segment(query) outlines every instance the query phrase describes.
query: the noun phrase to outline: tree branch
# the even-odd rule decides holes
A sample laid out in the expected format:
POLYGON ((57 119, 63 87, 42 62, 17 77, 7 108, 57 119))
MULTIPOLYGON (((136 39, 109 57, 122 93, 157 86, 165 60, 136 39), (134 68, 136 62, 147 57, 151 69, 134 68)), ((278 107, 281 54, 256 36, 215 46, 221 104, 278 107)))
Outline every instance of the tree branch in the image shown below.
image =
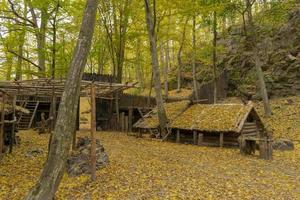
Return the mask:
POLYGON ((31 64, 39 69, 41 69, 39 66, 30 60, 21 55, 20 55, 17 53, 9 49, 7 50, 10 54, 11 53, 16 56, 27 62, 31 64))

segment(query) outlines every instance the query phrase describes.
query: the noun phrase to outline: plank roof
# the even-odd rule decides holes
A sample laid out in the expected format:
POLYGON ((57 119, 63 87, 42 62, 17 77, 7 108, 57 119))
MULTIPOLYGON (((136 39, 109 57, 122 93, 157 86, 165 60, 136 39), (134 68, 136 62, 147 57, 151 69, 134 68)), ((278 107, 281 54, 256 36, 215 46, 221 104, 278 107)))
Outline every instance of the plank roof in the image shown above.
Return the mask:
POLYGON ((240 132, 241 130, 242 123, 244 123, 248 116, 251 111, 255 111, 252 103, 246 105, 240 104, 195 104, 191 106, 180 115, 171 123, 170 127, 172 128, 190 130, 196 130, 206 132, 240 132))

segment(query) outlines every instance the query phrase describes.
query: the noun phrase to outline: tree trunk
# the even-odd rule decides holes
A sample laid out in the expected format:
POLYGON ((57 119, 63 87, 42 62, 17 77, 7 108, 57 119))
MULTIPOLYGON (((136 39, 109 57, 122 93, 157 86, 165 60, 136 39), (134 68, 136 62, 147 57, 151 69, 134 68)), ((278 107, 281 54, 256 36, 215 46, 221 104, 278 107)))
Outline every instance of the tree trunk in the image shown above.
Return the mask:
POLYGON ((184 44, 184 43, 186 36, 186 28, 188 21, 188 17, 185 22, 182 34, 182 36, 179 49, 177 55, 178 63, 178 67, 177 84, 177 90, 180 91, 181 89, 181 79, 182 73, 181 75, 182 71, 182 62, 181 57, 182 51, 184 44))
POLYGON ((248 24, 250 24, 250 26, 251 26, 253 22, 252 9, 252 4, 253 6, 254 1, 252 0, 253 1, 252 3, 251 1, 251 0, 244 0, 246 1, 246 8, 247 16, 248 24))
MULTIPOLYGON (((147 25, 148 33, 150 42, 151 60, 152 58, 153 77, 154 85, 156 96, 156 100, 158 111, 158 115, 161 132, 162 136, 164 136, 166 132, 165 128, 166 128, 167 121, 167 117, 166 112, 164 108, 162 93, 161 83, 159 66, 156 42, 155 24, 153 24, 153 19, 151 10, 149 2, 149 0, 144 0, 145 8, 145 14, 147 25)), ((154 4, 155 4, 155 0, 154 0, 154 4)))
POLYGON ((6 63, 5 61, 7 69, 6 70, 6 80, 9 81, 11 80, 11 74, 13 62, 13 55, 9 53, 6 53, 6 63))
POLYGON ((144 83, 142 73, 141 58, 141 41, 139 37, 137 41, 136 57, 136 77, 139 82, 140 89, 144 87, 144 83))
POLYGON ((196 17, 194 14, 193 18, 193 22, 192 35, 192 45, 193 49, 192 54, 192 63, 193 79, 193 87, 196 101, 197 100, 199 99, 197 83, 196 66, 196 17))
POLYGON ((264 75, 262 69, 262 61, 260 59, 258 54, 256 53, 254 54, 255 64, 256 70, 259 83, 260 91, 263 101, 264 109, 266 118, 267 116, 268 118, 272 114, 270 106, 269 101, 268 95, 264 78, 264 75))
POLYGON ((170 60, 170 56, 169 52, 170 50, 169 45, 169 41, 167 41, 167 43, 165 51, 165 55, 166 61, 165 59, 164 75, 164 83, 165 97, 168 98, 168 76, 169 68, 170 60))
POLYGON ((216 61, 217 63, 216 58, 217 60, 216 54, 217 38, 217 14, 215 10, 213 13, 213 71, 214 81, 213 79, 214 83, 214 104, 218 103, 217 102, 217 70, 216 61))
POLYGON ((23 50, 25 38, 25 30, 22 30, 22 31, 19 36, 18 52, 18 56, 19 54, 20 56, 19 55, 17 59, 16 72, 16 80, 21 80, 22 78, 22 64, 23 58, 22 60, 23 54, 23 50))
POLYGON ((58 187, 64 173, 66 161, 69 154, 72 138, 72 134, 76 124, 77 109, 80 92, 80 85, 84 69, 89 51, 90 51, 95 22, 98 0, 87 0, 86 6, 76 47, 73 56, 64 91, 58 113, 57 120, 51 142, 49 156, 44 166, 42 173, 38 182, 35 186, 29 193, 26 198, 28 200, 52 200, 58 187))
POLYGON ((57 31, 57 17, 59 8, 59 4, 56 5, 55 13, 52 24, 53 37, 52 38, 52 55, 51 72, 51 76, 54 80, 55 77, 56 63, 56 41, 57 37, 56 39, 57 31))
POLYGON ((39 75, 40 77, 44 77, 46 76, 45 71, 46 73, 46 68, 45 64, 46 60, 46 54, 45 56, 46 50, 46 33, 48 17, 47 11, 43 9, 41 12, 41 25, 40 29, 38 29, 36 34, 37 44, 38 59, 39 71, 39 75))

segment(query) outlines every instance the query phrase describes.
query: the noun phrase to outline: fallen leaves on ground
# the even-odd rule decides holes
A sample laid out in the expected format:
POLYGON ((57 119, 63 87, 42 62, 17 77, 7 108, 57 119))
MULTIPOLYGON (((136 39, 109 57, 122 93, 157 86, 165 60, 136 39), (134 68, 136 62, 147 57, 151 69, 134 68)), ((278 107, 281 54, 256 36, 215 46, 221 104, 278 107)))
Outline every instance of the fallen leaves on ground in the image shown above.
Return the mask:
POLYGON ((296 140, 300 141, 300 96, 292 96, 290 97, 271 99, 270 102, 272 114, 270 118, 264 117, 264 111, 262 103, 258 103, 257 106, 259 113, 267 127, 269 129, 273 132, 273 136, 276 138, 287 138, 292 140, 296 140))
POLYGON ((183 89, 177 90, 178 89, 174 90, 170 90, 168 93, 168 97, 175 98, 190 98, 192 96, 193 92, 193 90, 189 89, 181 88, 183 89))
MULTIPOLYGON (((101 139, 109 156, 110 162, 109 166, 97 172, 97 178, 96 182, 91 182, 88 175, 72 178, 65 175, 57 193, 57 199, 77 199, 81 200, 92 199, 231 199, 254 199, 258 200, 281 199, 300 199, 300 146, 296 144, 296 150, 288 152, 274 152, 274 161, 261 160, 254 156, 240 156, 238 149, 203 147, 142 139, 138 139, 119 133, 98 132, 97 137, 101 139)), ((37 180, 46 157, 48 135, 40 135, 32 131, 21 132, 21 145, 14 149, 13 154, 5 156, 0 165, 0 199, 7 200, 13 199, 15 200, 22 199, 37 180), (25 157, 27 151, 38 148, 45 151, 36 157, 25 157)), ((82 131, 79 136, 90 134, 82 131)))

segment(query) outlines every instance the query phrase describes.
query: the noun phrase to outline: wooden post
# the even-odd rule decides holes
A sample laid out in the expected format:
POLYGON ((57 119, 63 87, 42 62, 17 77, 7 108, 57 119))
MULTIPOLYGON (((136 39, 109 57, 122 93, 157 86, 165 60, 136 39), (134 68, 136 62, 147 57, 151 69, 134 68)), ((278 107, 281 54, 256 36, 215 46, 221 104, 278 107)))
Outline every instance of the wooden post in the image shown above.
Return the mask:
POLYGON ((177 129, 176 136, 176 143, 180 143, 180 131, 181 130, 177 129))
POLYGON ((120 119, 119 108, 119 102, 118 91, 115 96, 115 103, 116 109, 115 107, 117 116, 116 119, 117 117, 117 124, 116 122, 117 127, 116 125, 116 130, 119 130, 120 119))
POLYGON ((96 129, 96 110, 95 93, 95 89, 93 84, 92 82, 91 89, 91 177, 92 181, 95 181, 96 179, 96 141, 95 137, 96 129))
POLYGON ((133 109, 131 108, 129 108, 129 112, 128 116, 129 120, 128 118, 129 122, 129 132, 132 132, 132 126, 133 118, 132 120, 133 114, 133 109))
POLYGON ((0 126, 1 124, 0 133, 0 159, 2 156, 4 145, 4 129, 5 123, 4 125, 5 109, 5 95, 6 94, 2 93, 2 100, 1 104, 2 102, 1 109, 1 117, 0 124, 1 122, 0 126))
POLYGON ((193 139, 194 145, 197 145, 197 131, 195 129, 193 132, 193 139))
POLYGON ((124 114, 125 116, 124 112, 121 112, 119 121, 120 123, 120 131, 123 132, 124 132, 125 125, 124 124, 124 114))
POLYGON ((220 147, 223 147, 224 143, 224 134, 222 133, 220 133, 220 139, 219 144, 220 142, 220 147))
POLYGON ((129 128, 129 124, 127 123, 129 123, 128 116, 125 116, 124 118, 124 122, 125 128, 124 126, 125 132, 128 132, 129 128))
POLYGON ((203 133, 199 133, 198 136, 198 145, 202 145, 203 141, 203 133))
POLYGON ((14 95, 13 98, 13 112, 12 127, 10 139, 10 144, 9 153, 12 153, 13 146, 15 142, 15 131, 16 115, 16 95, 14 95))
POLYGON ((51 121, 50 128, 50 134, 51 132, 52 131, 53 131, 55 126, 56 112, 56 98, 54 88, 53 86, 52 97, 52 99, 50 113, 50 121, 51 119, 50 123, 51 121))

